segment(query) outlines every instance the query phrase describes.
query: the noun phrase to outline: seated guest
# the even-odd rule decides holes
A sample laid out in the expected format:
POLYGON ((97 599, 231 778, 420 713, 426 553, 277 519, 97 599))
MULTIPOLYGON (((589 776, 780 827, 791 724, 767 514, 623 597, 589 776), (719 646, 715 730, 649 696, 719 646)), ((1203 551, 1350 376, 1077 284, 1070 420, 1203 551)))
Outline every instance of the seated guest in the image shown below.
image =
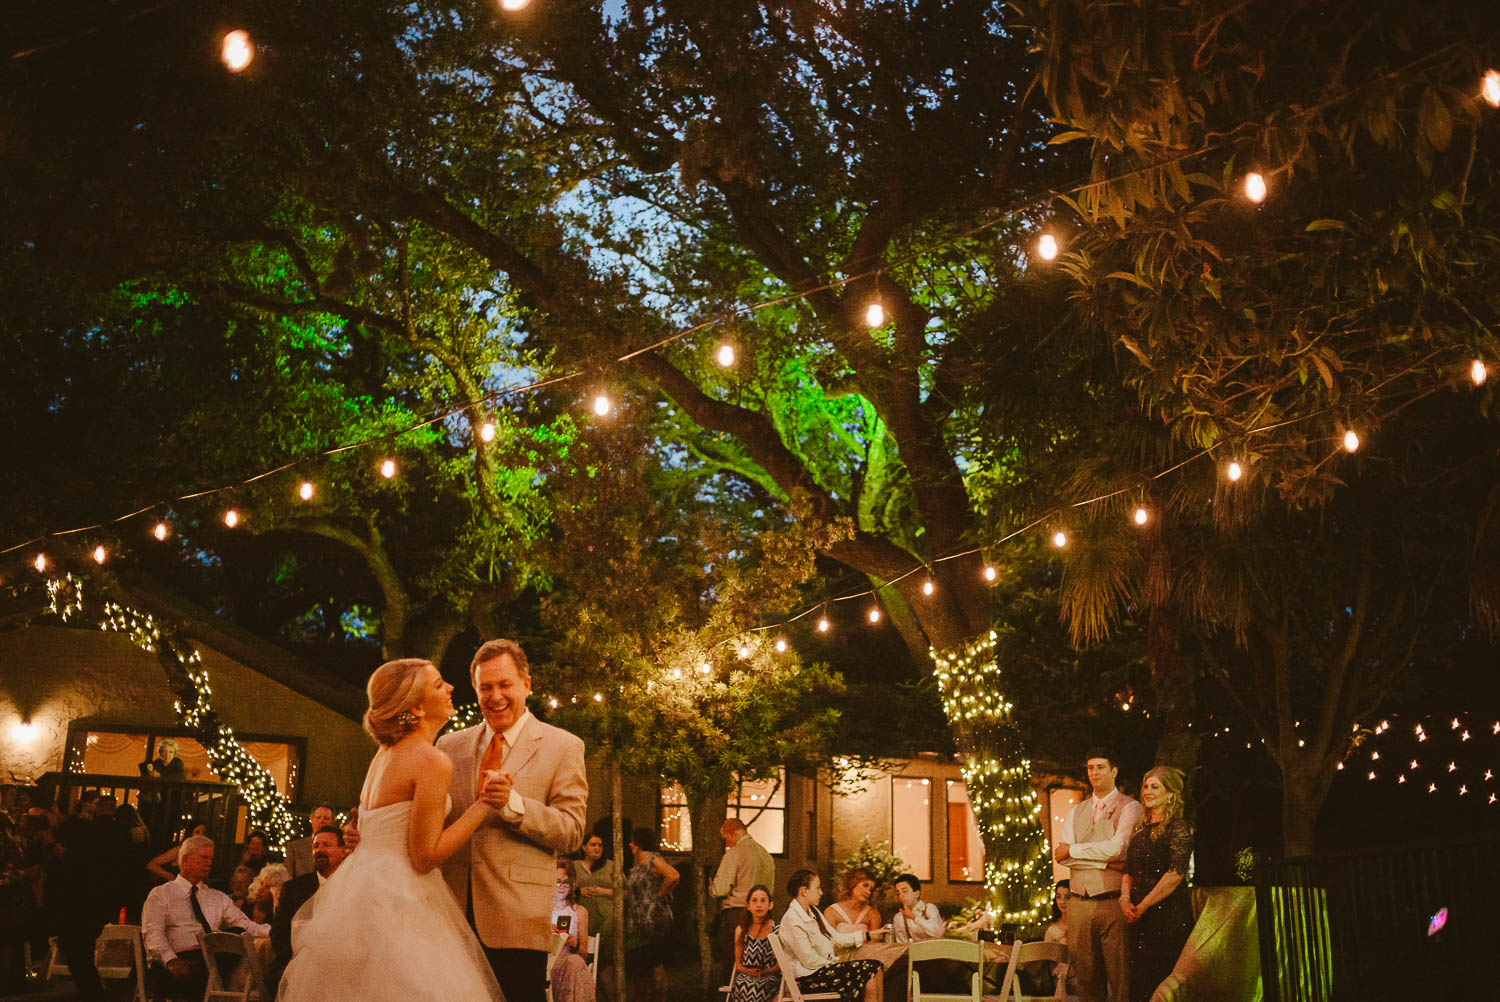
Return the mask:
POLYGON ((734 936, 733 970, 727 1002, 771 1002, 780 996, 781 971, 769 942, 769 935, 777 930, 777 924, 769 918, 772 902, 768 888, 757 883, 747 894, 745 910, 736 928, 734 936))
POLYGON ((921 900, 921 881, 913 874, 907 873, 896 878, 895 889, 901 907, 892 920, 892 937, 895 942, 908 942, 939 938, 945 934, 946 924, 935 905, 921 900))
POLYGON ((290 880, 290 874, 283 863, 270 863, 263 867, 251 882, 246 896, 250 906, 250 916, 255 922, 270 923, 284 884, 290 880))
POLYGON ((207 975, 199 944, 199 934, 226 929, 248 931, 258 936, 270 935, 270 926, 254 923, 235 907, 228 895, 208 887, 205 881, 212 869, 215 843, 205 836, 193 836, 185 840, 179 850, 177 878, 151 890, 143 909, 142 932, 152 964, 148 973, 152 993, 170 1000, 187 999, 196 1002, 205 995, 207 975))
POLYGON ((242 911, 248 908, 248 892, 256 872, 246 865, 239 865, 232 871, 228 883, 228 893, 233 904, 242 911))
POLYGON ((553 929, 566 937, 549 974, 553 1002, 595 1002, 595 985, 585 958, 590 934, 588 912, 578 904, 577 892, 572 883, 571 868, 567 860, 558 860, 557 865, 557 884, 552 916, 553 929))
POLYGON ((862 869, 854 869, 843 877, 843 896, 826 910, 826 915, 836 931, 844 932, 864 931, 871 934, 883 926, 879 910, 868 903, 876 884, 868 872, 862 869))
POLYGON ((883 931, 866 932, 862 929, 846 932, 833 930, 816 906, 822 894, 820 879, 813 871, 804 869, 793 874, 786 885, 790 901, 777 933, 786 951, 790 970, 784 972, 793 976, 802 992, 829 992, 837 994, 843 1002, 879 1002, 883 999, 882 966, 878 960, 836 961, 836 948, 858 947, 868 939, 881 938, 883 931))
MULTIPOLYGON (((180 842, 148 861, 144 868, 162 882, 171 882, 177 874, 177 862, 181 846, 180 842)), ((207 824, 199 822, 190 826, 183 838, 206 835, 207 824)))
MULTIPOLYGON (((347 854, 343 833, 337 827, 326 827, 313 836, 313 871, 284 881, 274 889, 276 901, 270 932, 273 957, 267 971, 267 988, 272 994, 293 954, 292 925, 297 912, 327 881, 340 866, 347 854)), ((277 866, 284 874, 286 868, 277 866)))
POLYGON ((254 830, 249 833, 238 865, 248 868, 251 872, 252 876, 257 875, 266 864, 279 861, 279 857, 268 849, 268 836, 263 832, 254 830))

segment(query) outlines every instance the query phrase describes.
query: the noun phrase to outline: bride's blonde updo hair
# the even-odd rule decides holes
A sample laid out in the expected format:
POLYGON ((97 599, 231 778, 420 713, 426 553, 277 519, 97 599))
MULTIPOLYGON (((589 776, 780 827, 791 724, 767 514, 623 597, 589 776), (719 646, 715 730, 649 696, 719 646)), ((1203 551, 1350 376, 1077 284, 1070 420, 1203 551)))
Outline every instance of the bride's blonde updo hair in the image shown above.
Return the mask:
POLYGON ((421 703, 425 688, 425 669, 431 665, 429 661, 417 658, 406 658, 387 662, 374 671, 367 682, 368 707, 363 718, 363 728, 382 746, 391 746, 418 728, 418 717, 411 711, 421 703))

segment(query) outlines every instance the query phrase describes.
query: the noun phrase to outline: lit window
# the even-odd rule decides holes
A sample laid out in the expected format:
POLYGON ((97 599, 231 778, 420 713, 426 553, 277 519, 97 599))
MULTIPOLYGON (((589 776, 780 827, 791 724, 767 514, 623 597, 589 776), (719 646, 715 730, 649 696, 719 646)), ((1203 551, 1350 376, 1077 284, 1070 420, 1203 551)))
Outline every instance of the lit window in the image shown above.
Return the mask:
MULTIPOLYGON (((770 853, 782 855, 785 851, 786 817, 785 788, 785 770, 781 769, 775 779, 740 782, 728 797, 727 816, 743 820, 752 836, 770 853)), ((659 835, 662 851, 689 853, 693 846, 688 803, 684 792, 675 783, 661 788, 659 835)))
POLYGON ((984 853, 983 846, 964 782, 949 780, 947 784, 947 818, 948 878, 950 882, 982 882, 984 878, 984 853))
POLYGON ((895 776, 892 780, 891 811, 892 851, 906 863, 910 872, 924 882, 932 879, 931 780, 927 778, 895 776))

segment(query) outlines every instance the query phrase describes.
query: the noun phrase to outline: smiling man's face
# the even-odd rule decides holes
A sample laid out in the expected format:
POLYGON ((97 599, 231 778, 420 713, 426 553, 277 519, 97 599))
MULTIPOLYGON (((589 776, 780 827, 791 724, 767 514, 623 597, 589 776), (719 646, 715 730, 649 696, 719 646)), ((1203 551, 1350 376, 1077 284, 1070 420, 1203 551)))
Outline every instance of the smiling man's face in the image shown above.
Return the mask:
POLYGON ((530 680, 520 673, 514 659, 508 654, 503 653, 478 665, 474 674, 475 687, 481 710, 486 721, 495 733, 502 733, 511 728, 525 711, 526 700, 530 693, 530 680))

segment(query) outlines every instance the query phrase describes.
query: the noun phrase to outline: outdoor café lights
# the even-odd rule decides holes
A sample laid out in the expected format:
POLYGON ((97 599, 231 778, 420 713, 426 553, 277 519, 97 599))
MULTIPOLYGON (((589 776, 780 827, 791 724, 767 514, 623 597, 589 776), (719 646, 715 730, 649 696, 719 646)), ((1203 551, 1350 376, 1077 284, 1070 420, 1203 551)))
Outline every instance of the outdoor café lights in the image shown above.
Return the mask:
POLYGON ((1358 433, 1351 429, 1346 431, 1343 437, 1343 446, 1346 451, 1350 453, 1357 451, 1361 444, 1361 440, 1358 433))
POLYGON ((484 442, 488 443, 494 441, 496 436, 496 429, 495 424, 491 421, 486 421, 481 426, 479 432, 479 438, 484 442))
POLYGON ((530 0, 500 0, 500 5, 504 10, 512 12, 519 11, 529 6, 530 0))
POLYGON ((397 472, 397 467, 394 460, 388 458, 383 460, 379 467, 379 471, 381 476, 386 479, 391 479, 395 477, 397 472))
POLYGON ((1068 543, 1068 537, 1065 531, 1059 530, 1053 534, 1051 541, 1055 548, 1061 549, 1066 547, 1068 543))
POLYGON ((1150 520, 1150 512, 1144 506, 1139 506, 1134 510, 1133 517, 1134 523, 1138 526, 1145 526, 1150 520))
POLYGON ((92 555, 95 562, 100 565, 104 564, 108 558, 108 554, 106 548, 102 545, 97 545, 93 551, 92 555))
POLYGON ((609 415, 613 407, 612 401, 606 394, 600 393, 594 397, 592 404, 592 408, 595 415, 602 418, 609 415))
POLYGON ((159 541, 165 541, 169 534, 169 528, 165 522, 157 522, 153 529, 153 536, 159 541))
POLYGON ((220 54, 221 63, 231 72, 237 73, 246 69, 253 60, 255 53, 254 45, 248 33, 244 30, 236 29, 223 36, 220 54))
POLYGON ((235 528, 239 524, 240 516, 236 509, 230 508, 224 514, 222 518, 224 525, 229 528, 235 528))
POLYGON ((1053 234, 1044 232, 1037 240, 1037 252, 1039 257, 1046 261, 1052 261, 1056 259, 1060 250, 1058 241, 1053 234))
POLYGON ((879 301, 870 303, 865 312, 865 320, 867 325, 872 328, 878 328, 884 325, 886 321, 886 314, 883 306, 879 301))
POLYGON ((716 360, 721 367, 728 368, 734 365, 736 358, 736 354, 734 345, 727 341, 720 344, 717 350, 716 356, 716 360))
POLYGON ((1258 172, 1251 171, 1245 175, 1243 185, 1244 194, 1249 201, 1255 204, 1259 204, 1265 201, 1268 193, 1268 188, 1264 177, 1258 172))
POLYGON ((314 496, 316 491, 315 486, 311 481, 303 481, 299 486, 298 491, 299 497, 305 501, 310 501, 314 496))
POLYGON ((1493 107, 1500 107, 1500 70, 1490 69, 1483 76, 1481 84, 1481 94, 1486 103, 1493 107))
POLYGON ((1225 467, 1225 476, 1232 482, 1237 482, 1243 477, 1243 466, 1237 461, 1232 461, 1225 467))
POLYGON ((1477 358, 1472 361, 1469 374, 1471 382, 1476 386, 1483 385, 1487 378, 1487 368, 1484 362, 1477 358))

